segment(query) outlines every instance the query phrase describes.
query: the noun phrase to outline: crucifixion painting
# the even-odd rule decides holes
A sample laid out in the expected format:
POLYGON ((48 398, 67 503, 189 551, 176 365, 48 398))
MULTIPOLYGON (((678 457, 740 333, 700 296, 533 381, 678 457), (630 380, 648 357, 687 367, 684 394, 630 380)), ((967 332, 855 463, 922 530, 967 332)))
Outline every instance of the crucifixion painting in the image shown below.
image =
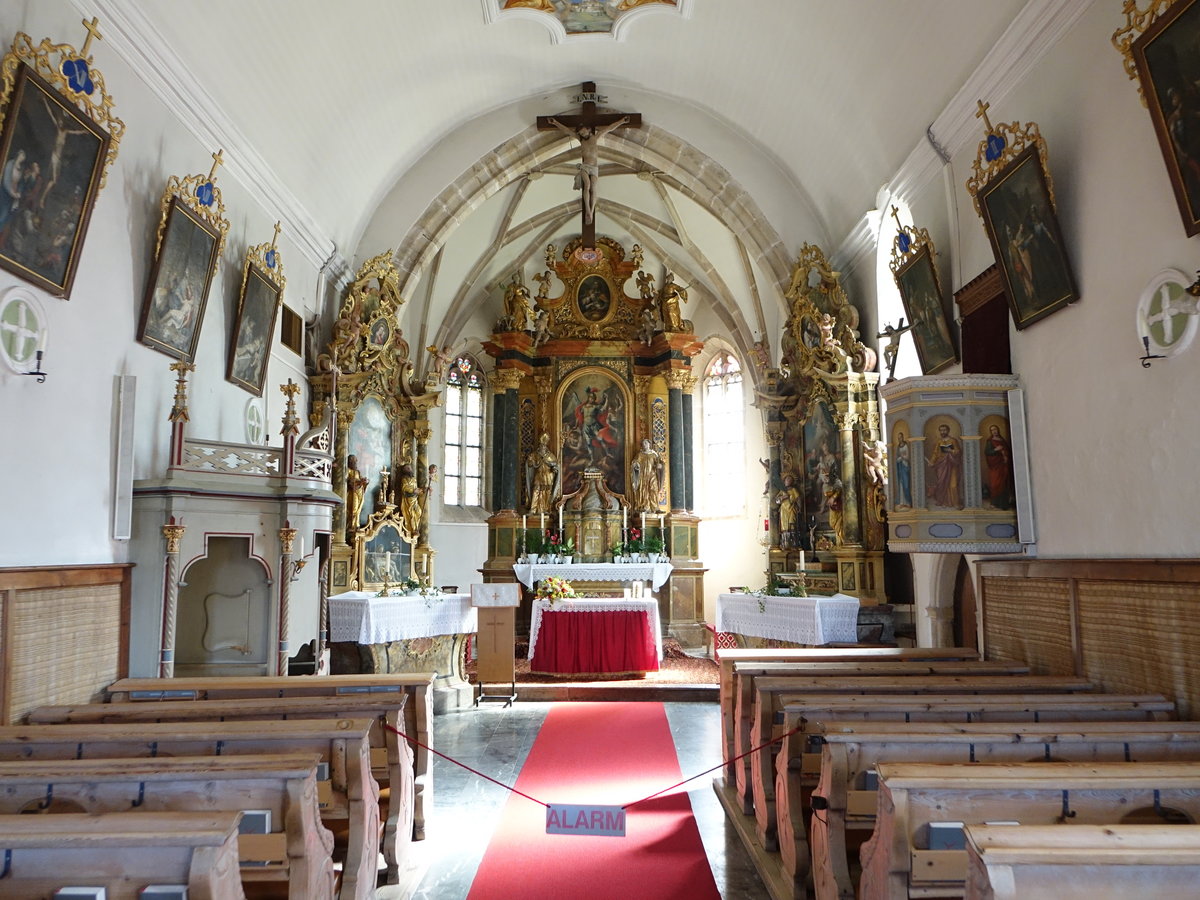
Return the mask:
POLYGON ((581 192, 583 246, 593 250, 595 246, 595 213, 597 197, 596 190, 599 174, 598 143, 600 138, 619 128, 641 126, 641 114, 609 113, 597 113, 597 103, 607 99, 597 94, 594 82, 584 82, 578 100, 582 101, 582 112, 576 115, 536 117, 538 131, 557 130, 580 142, 581 156, 574 187, 581 192))

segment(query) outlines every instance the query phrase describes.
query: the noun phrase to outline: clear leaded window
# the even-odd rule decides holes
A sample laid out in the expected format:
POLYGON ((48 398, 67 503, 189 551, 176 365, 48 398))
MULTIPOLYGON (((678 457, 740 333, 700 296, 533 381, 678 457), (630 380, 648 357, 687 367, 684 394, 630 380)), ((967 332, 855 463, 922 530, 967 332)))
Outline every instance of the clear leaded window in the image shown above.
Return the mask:
POLYGON ((741 367, 736 358, 726 351, 720 351, 710 363, 705 373, 703 401, 704 456, 706 472, 704 506, 707 516, 729 516, 742 514, 745 507, 744 409, 743 378, 741 367))
POLYGON ((445 395, 445 454, 443 470, 443 500, 445 504, 457 506, 482 506, 484 421, 483 377, 477 365, 469 356, 457 357, 448 374, 445 395))

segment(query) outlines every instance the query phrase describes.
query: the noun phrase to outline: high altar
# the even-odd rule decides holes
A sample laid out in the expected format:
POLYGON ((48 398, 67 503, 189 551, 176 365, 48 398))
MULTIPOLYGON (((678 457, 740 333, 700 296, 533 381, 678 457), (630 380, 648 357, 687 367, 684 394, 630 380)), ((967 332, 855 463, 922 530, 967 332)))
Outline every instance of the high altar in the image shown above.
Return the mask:
POLYGON ((886 463, 876 391, 875 353, 858 339, 858 313, 819 247, 803 245, 786 296, 791 308, 781 340, 781 367, 767 372, 766 389, 759 392, 758 405, 764 410, 770 459, 768 492, 771 498, 769 568, 774 581, 801 583, 820 594, 845 593, 869 604, 884 601, 883 565, 886 513, 886 463))
MULTIPOLYGON (((657 288, 654 277, 641 269, 642 253, 636 244, 629 255, 618 242, 600 236, 591 250, 578 238, 560 252, 552 245, 546 249, 545 270, 532 277, 539 287, 533 296, 518 271, 507 286, 503 314, 485 348, 494 359, 493 515, 489 520, 489 557, 482 571, 487 582, 515 581, 513 565, 522 553, 545 538, 574 544, 576 561, 600 562, 612 559, 612 548, 633 538, 632 529, 662 543, 674 569, 658 595, 662 626, 686 643, 702 641, 704 567, 700 561, 693 498, 691 440, 693 375, 690 361, 704 346, 681 311, 688 294, 667 272, 657 288), (633 297, 624 288, 632 278, 638 291, 633 297), (562 292, 550 296, 556 283, 562 292)), ((517 631, 528 632, 531 600, 527 592, 517 614, 517 631)), ((599 582, 574 585, 587 593, 606 594, 621 586, 599 582)))

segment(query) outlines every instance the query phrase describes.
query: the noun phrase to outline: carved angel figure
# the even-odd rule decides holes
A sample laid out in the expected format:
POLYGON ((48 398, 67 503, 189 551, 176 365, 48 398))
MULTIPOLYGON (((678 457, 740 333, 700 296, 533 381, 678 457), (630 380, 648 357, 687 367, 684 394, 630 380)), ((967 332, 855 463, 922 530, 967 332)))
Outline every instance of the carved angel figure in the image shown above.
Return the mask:
POLYGON ((868 478, 871 483, 881 485, 887 482, 887 473, 886 446, 883 441, 868 442, 863 440, 862 444, 864 461, 868 478))

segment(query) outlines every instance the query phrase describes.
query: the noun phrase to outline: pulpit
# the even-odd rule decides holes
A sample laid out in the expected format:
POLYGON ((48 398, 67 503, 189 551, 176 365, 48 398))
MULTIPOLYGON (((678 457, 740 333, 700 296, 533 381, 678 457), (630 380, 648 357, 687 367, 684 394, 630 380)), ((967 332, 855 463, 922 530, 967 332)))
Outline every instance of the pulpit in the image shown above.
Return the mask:
POLYGON ((477 608, 477 672, 479 691, 475 704, 485 700, 504 700, 507 707, 516 699, 515 680, 515 610, 521 599, 520 585, 515 583, 473 584, 471 589, 472 605, 477 608), (501 684, 510 683, 509 693, 489 694, 485 692, 485 684, 501 684))

